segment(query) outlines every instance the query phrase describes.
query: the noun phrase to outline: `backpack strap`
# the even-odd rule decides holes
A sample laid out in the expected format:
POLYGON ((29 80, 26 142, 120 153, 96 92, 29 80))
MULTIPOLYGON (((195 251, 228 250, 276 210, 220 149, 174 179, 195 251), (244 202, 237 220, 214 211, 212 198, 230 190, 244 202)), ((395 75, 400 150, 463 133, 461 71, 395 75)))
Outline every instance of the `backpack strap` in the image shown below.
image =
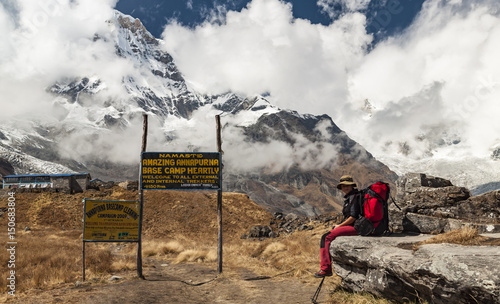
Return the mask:
POLYGON ((364 217, 365 216, 364 209, 364 201, 366 193, 366 189, 365 189, 358 191, 357 195, 359 195, 358 202, 360 209, 360 215, 364 217))
POLYGON ((396 202, 392 196, 391 195, 391 199, 395 206, 401 211, 403 210, 396 204, 396 202))
POLYGON ((368 189, 368 194, 369 194, 373 197, 378 199, 381 203, 385 202, 385 200, 377 193, 373 190, 369 188, 368 189))

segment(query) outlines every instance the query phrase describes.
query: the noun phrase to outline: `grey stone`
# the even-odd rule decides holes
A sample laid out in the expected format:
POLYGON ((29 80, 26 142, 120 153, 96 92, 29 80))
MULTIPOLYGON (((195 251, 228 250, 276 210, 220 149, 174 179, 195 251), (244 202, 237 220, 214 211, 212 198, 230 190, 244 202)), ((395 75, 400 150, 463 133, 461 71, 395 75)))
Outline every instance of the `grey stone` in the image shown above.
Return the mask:
POLYGON ((275 212, 273 215, 273 217, 277 219, 278 220, 280 220, 284 218, 283 214, 278 212, 275 212))
POLYGON ((308 230, 309 227, 307 225, 303 224, 298 227, 298 231, 308 230))
POLYGON ((453 186, 449 181, 441 178, 428 176, 420 173, 409 173, 399 179, 397 183, 397 204, 401 210, 393 204, 389 205, 390 224, 392 229, 397 232, 438 233, 445 232, 460 228, 466 225, 474 225, 481 232, 491 232, 498 231, 496 225, 500 225, 500 191, 494 191, 471 197, 470 191, 466 188, 453 186))
POLYGON ((407 213, 403 220, 403 225, 404 231, 422 233, 430 234, 432 233, 436 234, 438 233, 442 233, 447 223, 445 219, 429 216, 412 213, 407 213))
POLYGON ((286 221, 290 222, 298 219, 300 217, 296 214, 294 213, 290 213, 286 215, 285 218, 286 221))
POLYGON ((421 241, 431 236, 425 235, 414 236, 394 234, 389 237, 340 237, 331 243, 330 250, 334 270, 342 279, 342 286, 352 291, 364 291, 372 294, 399 302, 426 300, 430 303, 442 304, 447 303, 500 303, 500 248, 496 246, 463 246, 447 244, 434 244, 424 245, 415 251, 398 247, 398 245, 421 241))
POLYGON ((117 183, 119 184, 117 185, 126 190, 133 191, 135 190, 136 192, 138 189, 138 181, 134 181, 128 180, 123 182, 117 183))
POLYGON ((268 237, 270 236, 270 234, 272 231, 271 227, 267 226, 257 225, 250 227, 249 235, 248 236, 253 238, 268 237))
POLYGON ((115 281, 123 279, 124 278, 119 276, 113 275, 112 277, 107 280, 110 281, 115 281))

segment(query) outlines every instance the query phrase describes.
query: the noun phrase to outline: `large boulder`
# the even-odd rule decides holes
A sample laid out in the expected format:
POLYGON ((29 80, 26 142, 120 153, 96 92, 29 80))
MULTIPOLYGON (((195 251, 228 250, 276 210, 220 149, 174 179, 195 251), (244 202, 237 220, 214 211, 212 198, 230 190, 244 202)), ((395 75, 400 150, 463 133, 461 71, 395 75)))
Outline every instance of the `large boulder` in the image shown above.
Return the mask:
POLYGON ((435 304, 448 303, 500 303, 500 246, 463 246, 447 244, 436 244, 422 245, 415 252, 402 244, 423 241, 431 236, 427 235, 412 236, 401 234, 393 234, 388 237, 364 237, 358 236, 337 238, 330 246, 330 252, 335 273, 342 278, 342 285, 349 290, 357 292, 363 291, 399 302, 415 301, 420 303, 422 299, 435 304))
POLYGON ((396 231, 402 231, 422 233, 440 233, 457 229, 463 226, 472 224, 476 226, 480 232, 500 232, 500 191, 495 191, 472 197, 469 190, 463 187, 453 186, 450 181, 440 178, 417 173, 408 173, 397 181, 397 205, 391 204, 389 209, 392 228, 396 231))

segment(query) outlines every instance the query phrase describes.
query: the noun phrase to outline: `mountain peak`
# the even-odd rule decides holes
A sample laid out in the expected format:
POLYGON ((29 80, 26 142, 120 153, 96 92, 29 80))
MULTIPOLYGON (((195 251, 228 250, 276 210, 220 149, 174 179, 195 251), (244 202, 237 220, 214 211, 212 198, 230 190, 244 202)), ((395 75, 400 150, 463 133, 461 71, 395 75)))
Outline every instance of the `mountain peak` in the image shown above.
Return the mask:
POLYGON ((135 19, 131 16, 115 11, 115 18, 118 23, 122 28, 127 29, 135 35, 137 39, 142 39, 149 44, 158 45, 158 40, 147 30, 139 19, 135 18, 135 19))

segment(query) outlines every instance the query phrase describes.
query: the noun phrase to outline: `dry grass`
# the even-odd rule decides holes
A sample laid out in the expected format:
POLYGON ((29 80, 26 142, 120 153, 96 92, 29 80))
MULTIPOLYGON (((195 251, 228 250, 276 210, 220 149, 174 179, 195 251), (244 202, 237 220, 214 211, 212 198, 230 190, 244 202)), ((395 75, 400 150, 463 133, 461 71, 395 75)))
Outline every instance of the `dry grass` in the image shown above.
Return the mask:
POLYGON ((95 244, 94 248, 87 248, 92 244, 88 244, 86 250, 85 259, 86 273, 89 272, 90 274, 99 275, 106 273, 110 273, 112 271, 113 255, 111 251, 103 248, 96 244, 95 244))
POLYGON ((441 234, 435 236, 427 240, 421 242, 421 245, 428 244, 433 244, 446 243, 464 245, 479 245, 482 240, 486 239, 486 237, 480 236, 476 228, 465 226, 464 228, 451 231, 441 234))
MULTIPOLYGON (((82 271, 82 244, 80 240, 70 239, 66 237, 34 235, 30 234, 19 234, 17 237, 15 269, 16 281, 16 292, 21 292, 31 288, 42 288, 63 283, 73 283, 81 279, 82 271)), ((86 255, 86 259, 87 279, 99 278, 104 274, 110 273, 112 269, 113 257, 111 252, 98 246, 87 246, 86 255)), ((0 292, 6 292, 6 276, 0 276, 0 292)), ((0 264, 0 272, 6 274, 10 270, 7 263, 0 264)), ((7 250, 0 250, 0 260, 4 261, 8 261, 7 250)))
POLYGON ((132 255, 128 256, 114 257, 111 267, 112 272, 125 271, 132 270, 136 270, 137 266, 137 261, 135 256, 132 255))
MULTIPOLYGON (((330 304, 391 304, 394 303, 386 299, 378 298, 370 294, 365 292, 359 293, 355 293, 344 290, 341 288, 336 288, 332 293, 330 298, 328 302, 330 304)), ((410 304, 428 304, 428 302, 423 300, 417 300, 419 301, 407 302, 410 304)))
POLYGON ((224 261, 230 267, 241 267, 249 269, 261 275, 272 276, 287 272, 287 276, 292 276, 298 278, 315 280, 311 275, 319 269, 319 236, 312 236, 306 232, 299 232, 289 236, 283 237, 276 240, 265 240, 260 242, 248 240, 244 240, 226 245, 224 249, 224 261))
POLYGON ((333 292, 330 299, 328 303, 331 304, 391 304, 391 302, 385 299, 379 299, 370 294, 366 293, 354 293, 342 290, 339 289, 333 292))
POLYGON ((213 262, 217 261, 217 254, 216 250, 212 249, 208 250, 190 249, 183 251, 175 258, 174 263, 179 264, 177 263, 190 262, 213 262))
POLYGON ((280 242, 273 242, 269 244, 268 244, 260 255, 263 258, 271 258, 279 253, 279 252, 286 251, 287 248, 286 245, 280 242))
MULTIPOLYGON (((312 274, 319 269, 319 237, 310 232, 301 232, 277 239, 270 239, 262 241, 244 240, 235 240, 225 243, 223 250, 225 267, 234 268, 247 268, 259 275, 274 276, 287 272, 287 276, 315 281, 312 274)), ((205 263, 212 263, 217 261, 217 255, 216 242, 211 246, 200 248, 199 241, 184 238, 180 235, 175 236, 180 240, 148 241, 143 243, 143 256, 162 256, 173 259, 173 263, 186 263, 190 262, 205 263)))
POLYGON ((421 242, 408 244, 402 244, 402 247, 414 250, 417 250, 420 246, 428 244, 439 244, 444 243, 455 244, 465 246, 480 246, 484 245, 491 246, 500 246, 500 239, 496 239, 483 236, 480 235, 475 227, 466 226, 460 229, 450 231, 446 233, 440 234, 421 242))
POLYGON ((179 241, 175 240, 165 242, 163 241, 148 241, 143 243, 143 256, 163 256, 171 254, 179 253, 184 251, 184 246, 179 241))

